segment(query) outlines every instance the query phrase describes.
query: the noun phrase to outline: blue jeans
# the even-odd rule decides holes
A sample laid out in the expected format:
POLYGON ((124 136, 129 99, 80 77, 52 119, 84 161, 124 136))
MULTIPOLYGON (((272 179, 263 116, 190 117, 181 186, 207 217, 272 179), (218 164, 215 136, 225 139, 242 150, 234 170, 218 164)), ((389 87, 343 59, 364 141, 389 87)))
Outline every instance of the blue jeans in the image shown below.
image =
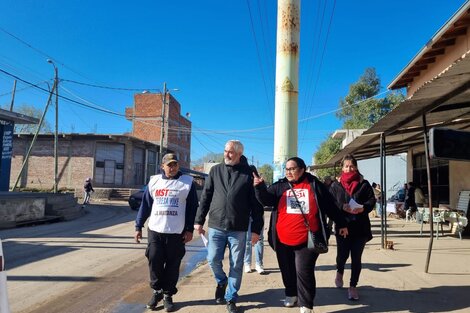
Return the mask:
MULTIPOLYGON (((254 245, 255 250, 256 264, 262 266, 263 266, 263 260, 264 246, 263 239, 264 241, 263 234, 263 229, 259 237, 259 241, 254 245)), ((251 224, 250 222, 249 227, 247 232, 246 241, 246 247, 244 261, 245 264, 251 264, 252 258, 252 253, 251 232, 251 224)))
POLYGON ((225 231, 212 228, 208 228, 208 254, 207 259, 218 285, 227 283, 227 287, 225 297, 226 300, 236 302, 241 284, 243 271, 243 260, 245 251, 246 237, 246 232, 240 231, 225 231), (224 271, 222 262, 224 257, 225 249, 228 244, 229 250, 229 271, 228 278, 224 271))

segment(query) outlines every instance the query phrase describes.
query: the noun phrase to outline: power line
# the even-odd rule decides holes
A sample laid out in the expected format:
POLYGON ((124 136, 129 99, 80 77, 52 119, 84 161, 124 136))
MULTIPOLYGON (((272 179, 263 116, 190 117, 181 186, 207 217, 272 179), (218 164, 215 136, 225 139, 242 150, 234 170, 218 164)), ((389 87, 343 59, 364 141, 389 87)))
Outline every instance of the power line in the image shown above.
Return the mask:
MULTIPOLYGON (((125 114, 114 112, 110 110, 95 107, 69 98, 61 95, 57 96, 62 99, 79 105, 85 107, 98 111, 119 116, 125 117, 125 114)), ((30 85, 35 88, 43 91, 49 93, 50 91, 36 85, 17 76, 1 69, 0 68, 0 72, 1 72, 22 82, 26 84, 30 85)))
POLYGON ((160 89, 152 88, 132 88, 116 87, 99 85, 82 82, 66 79, 61 79, 61 81, 68 82, 81 85, 97 88, 114 90, 129 91, 145 91, 143 90, 152 91, 161 91, 160 89))
POLYGON ((262 65, 261 57, 260 55, 258 43, 256 37, 256 33, 255 33, 253 21, 249 0, 247 0, 247 4, 249 13, 250 20, 250 24, 254 39, 255 43, 258 61, 258 63, 260 67, 261 74, 264 86, 266 98, 267 103, 266 104, 270 113, 272 121, 274 119, 272 110, 271 108, 269 99, 267 86, 265 77, 262 65))
POLYGON ((66 68, 80 76, 86 78, 84 75, 76 71, 62 62, 51 56, 22 39, 12 33, 1 27, 0 26, 0 31, 1 31, 23 44, 34 51, 47 58, 52 60, 58 64, 59 64, 65 68, 66 68))

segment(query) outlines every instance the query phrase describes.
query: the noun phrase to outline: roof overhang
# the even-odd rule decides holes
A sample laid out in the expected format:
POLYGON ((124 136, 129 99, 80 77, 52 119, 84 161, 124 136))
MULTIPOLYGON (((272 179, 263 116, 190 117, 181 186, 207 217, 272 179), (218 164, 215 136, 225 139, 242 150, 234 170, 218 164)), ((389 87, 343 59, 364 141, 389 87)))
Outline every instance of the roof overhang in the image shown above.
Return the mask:
POLYGON ((16 113, 11 111, 3 110, 5 109, 0 109, 0 120, 12 121, 16 124, 37 124, 39 123, 39 119, 25 115, 20 113, 16 113))
POLYGON ((436 62, 436 57, 445 54, 445 48, 454 45, 457 37, 466 35, 467 33, 468 26, 470 26, 470 1, 467 0, 433 36, 426 44, 405 67, 389 85, 387 89, 397 89, 407 87, 412 82, 414 78, 420 75, 421 71, 425 71, 428 67, 429 64, 436 62))
POLYGON ((444 127, 459 130, 470 130, 470 50, 469 52, 452 64, 436 77, 422 86, 409 98, 400 103, 397 107, 341 150, 326 163, 321 165, 311 167, 314 169, 319 168, 332 167, 341 161, 344 155, 351 153, 358 159, 366 159, 380 156, 380 149, 381 135, 385 134, 386 150, 386 155, 393 155, 406 152, 410 149, 424 144, 423 135, 423 114, 425 118, 427 127, 444 127))

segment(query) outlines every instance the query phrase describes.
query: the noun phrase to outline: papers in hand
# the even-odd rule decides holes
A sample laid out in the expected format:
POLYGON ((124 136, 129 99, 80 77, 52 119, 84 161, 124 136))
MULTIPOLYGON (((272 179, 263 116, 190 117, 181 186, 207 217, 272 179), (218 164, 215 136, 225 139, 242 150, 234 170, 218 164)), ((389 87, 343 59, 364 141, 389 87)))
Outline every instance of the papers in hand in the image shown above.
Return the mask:
POLYGON ((201 234, 200 236, 202 240, 205 247, 207 247, 208 243, 208 239, 206 238, 204 234, 201 234))
POLYGON ((360 208, 364 208, 362 207, 364 206, 358 203, 352 198, 351 198, 349 202, 349 206, 352 210, 356 210, 360 208))

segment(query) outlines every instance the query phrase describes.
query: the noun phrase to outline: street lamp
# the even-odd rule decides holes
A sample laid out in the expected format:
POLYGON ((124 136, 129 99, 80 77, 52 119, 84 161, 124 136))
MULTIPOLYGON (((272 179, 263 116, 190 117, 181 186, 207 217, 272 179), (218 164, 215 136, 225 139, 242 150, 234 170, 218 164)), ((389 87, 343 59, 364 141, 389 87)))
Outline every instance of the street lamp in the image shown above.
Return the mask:
MULTIPOLYGON (((176 88, 169 90, 168 90, 166 86, 166 82, 165 82, 163 87, 162 98, 162 113, 161 120, 160 147, 159 151, 160 155, 160 159, 161 159, 163 155, 163 150, 164 136, 165 130, 168 134, 168 132, 165 128, 165 110, 167 103, 166 99, 169 92, 170 91, 178 91, 180 90, 176 88)), ((167 123, 168 125, 168 120, 167 123)))
MULTIPOLYGON (((58 82, 59 84, 58 75, 58 69, 53 60, 47 58, 47 62, 51 64, 54 68, 55 75, 54 80, 56 100, 55 111, 55 123, 54 144, 54 193, 58 193, 58 82)), ((50 91, 54 93, 54 90, 50 91)))

